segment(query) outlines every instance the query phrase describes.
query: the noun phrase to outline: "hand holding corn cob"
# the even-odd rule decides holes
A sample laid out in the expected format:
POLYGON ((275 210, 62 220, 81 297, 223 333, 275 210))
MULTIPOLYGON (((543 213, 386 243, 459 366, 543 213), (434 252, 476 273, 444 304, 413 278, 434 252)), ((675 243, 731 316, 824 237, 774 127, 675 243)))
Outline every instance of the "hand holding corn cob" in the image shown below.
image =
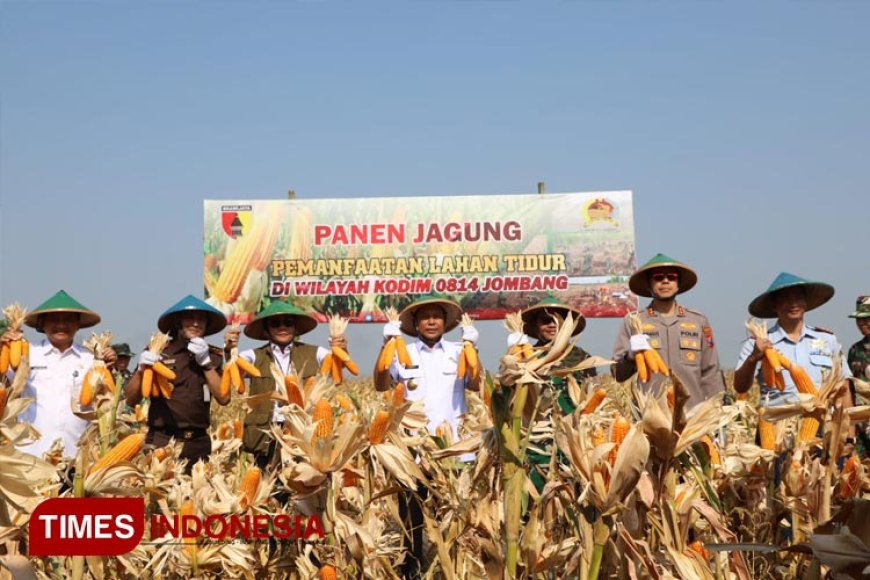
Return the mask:
POLYGON ((508 340, 508 354, 516 357, 518 360, 523 361, 530 359, 534 354, 534 350, 529 341, 529 337, 523 333, 524 324, 520 310, 512 313, 508 313, 505 318, 504 324, 509 333, 508 340))
POLYGON ((392 364, 394 358, 398 355, 398 360, 399 364, 406 368, 412 366, 412 361, 408 352, 404 338, 399 330, 400 323, 398 313, 394 307, 388 307, 385 312, 388 322, 385 328, 385 341, 378 357, 378 361, 376 365, 376 373, 380 373, 387 372, 392 364))
POLYGON ((328 321, 330 332, 329 342, 331 347, 331 351, 324 359, 321 364, 320 373, 323 376, 331 376, 335 385, 340 385, 343 379, 343 369, 346 369, 354 375, 358 375, 359 370, 356 364, 350 357, 346 349, 347 344, 345 333, 349 320, 338 315, 332 315, 328 321))
MULTIPOLYGON (((670 373, 668 368, 656 349, 652 348, 646 348, 643 350, 634 351, 634 357, 638 372, 638 382, 647 382, 654 373, 658 373, 664 376, 669 376, 670 373)), ((629 315, 629 322, 633 336, 638 336, 647 337, 643 334, 641 318, 635 313, 629 315)))
POLYGON ((113 394, 115 390, 115 384, 113 375, 108 369, 106 363, 103 359, 103 354, 111 342, 112 336, 111 332, 105 332, 99 335, 93 333, 91 338, 82 345, 94 353, 94 361, 91 367, 84 375, 79 399, 82 407, 89 407, 93 402, 98 391, 103 386, 113 394))
POLYGON ((174 387, 171 383, 176 377, 175 373, 160 361, 161 354, 171 339, 169 335, 158 331, 151 337, 147 351, 142 353, 139 364, 143 369, 141 383, 142 397, 158 397, 171 398, 174 387))
POLYGON ((807 394, 818 395, 818 390, 804 369, 798 365, 793 363, 775 348, 769 339, 766 326, 762 323, 753 319, 751 319, 744 324, 755 341, 755 349, 763 355, 762 362, 762 376, 768 386, 776 386, 781 392, 786 388, 782 374, 784 370, 788 371, 798 391, 807 394))
POLYGON ((473 326, 471 319, 466 313, 462 315, 461 325, 463 329, 463 344, 462 351, 459 357, 457 371, 457 375, 460 379, 468 376, 469 380, 474 381, 478 380, 480 375, 481 367, 475 345, 477 333, 473 326))
POLYGON ((29 356, 29 344, 22 334, 21 329, 27 311, 16 302, 3 308, 3 315, 8 324, 7 330, 3 335, 0 345, 0 375, 5 375, 9 369, 16 370, 20 363, 22 357, 29 356))

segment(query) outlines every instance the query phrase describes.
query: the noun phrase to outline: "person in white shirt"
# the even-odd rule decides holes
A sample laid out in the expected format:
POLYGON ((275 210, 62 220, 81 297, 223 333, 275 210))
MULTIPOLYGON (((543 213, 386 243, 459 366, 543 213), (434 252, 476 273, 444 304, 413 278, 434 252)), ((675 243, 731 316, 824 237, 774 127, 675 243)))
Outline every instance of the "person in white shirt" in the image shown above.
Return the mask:
MULTIPOLYGON (((384 341, 402 333, 419 339, 407 346, 412 365, 404 368, 395 357, 388 376, 374 372, 376 389, 383 392, 399 381, 405 384, 406 399, 423 401, 429 420, 428 429, 434 435, 439 426, 448 423, 456 440, 460 422, 466 411, 465 389, 478 389, 480 378, 457 377, 459 356, 463 348, 462 344, 444 340, 444 335, 458 326, 462 313, 461 307, 451 300, 435 295, 426 295, 404 308, 399 315, 400 323, 387 323, 384 328, 384 341)), ((422 486, 417 492, 399 494, 400 514, 410 535, 409 555, 402 567, 402 577, 407 578, 420 578, 423 556, 423 517, 421 499, 427 494, 422 486)), ((463 327, 462 340, 477 343, 479 335, 474 326, 463 327)))
MULTIPOLYGON (((93 363, 94 355, 73 342, 77 331, 97 325, 101 320, 98 314, 85 307, 64 291, 60 291, 25 316, 24 324, 45 335, 45 339, 30 345, 30 372, 22 397, 35 399, 18 419, 32 424, 42 437, 30 444, 20 446, 20 450, 39 457, 51 448, 54 441, 61 438, 64 448, 64 456, 70 458, 76 455, 79 441, 89 422, 73 415, 73 401, 78 398, 84 376, 93 363)), ((111 347, 101 351, 102 359, 111 367, 117 357, 111 347)), ((21 332, 7 331, 0 339, 4 341, 24 338, 21 332)))
MULTIPOLYGON (((269 366, 274 362, 285 376, 294 372, 302 382, 318 373, 321 363, 330 351, 325 348, 299 342, 298 338, 316 328, 317 320, 292 304, 275 300, 245 327, 244 334, 250 338, 269 341, 259 348, 240 351, 239 356, 251 363, 260 371, 261 377, 250 377, 249 393, 253 395, 270 391, 276 387, 269 366)), ((267 433, 270 423, 281 419, 277 403, 266 401, 256 406, 245 418, 243 449, 253 454, 258 465, 264 469, 271 461, 276 446, 267 433)), ((231 328, 225 332, 225 348, 227 352, 238 345, 240 330, 231 328)), ((345 336, 329 338, 329 346, 338 346, 346 350, 347 342, 345 336)))

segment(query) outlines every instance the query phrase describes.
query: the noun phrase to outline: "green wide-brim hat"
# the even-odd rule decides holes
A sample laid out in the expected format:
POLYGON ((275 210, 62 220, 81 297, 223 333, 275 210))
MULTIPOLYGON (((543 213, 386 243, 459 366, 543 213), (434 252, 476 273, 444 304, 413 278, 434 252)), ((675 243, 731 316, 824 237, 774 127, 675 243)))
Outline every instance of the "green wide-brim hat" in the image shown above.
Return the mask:
POLYGON ((458 326, 462 315, 462 309, 456 302, 444 296, 436 294, 428 294, 422 296, 417 300, 408 305, 399 313, 400 325, 401 331, 407 335, 417 337, 417 331, 414 322, 414 313, 420 308, 432 304, 436 304, 442 306, 445 312, 445 334, 458 326))
POLYGON ((836 291, 830 284, 808 280, 792 274, 783 272, 778 275, 766 291, 754 299, 750 304, 748 310, 751 315, 760 318, 777 318, 773 303, 773 297, 779 291, 794 287, 801 287, 805 289, 807 302, 806 311, 813 310, 830 300, 836 291))
POLYGON ((538 339, 537 330, 536 318, 542 309, 549 314, 558 314, 564 321, 569 311, 573 314, 576 324, 571 336, 580 334, 585 328, 586 324, 586 320, 581 311, 575 308, 569 306, 561 302, 554 297, 548 296, 543 299, 536 304, 522 311, 521 315, 524 322, 523 332, 527 335, 538 339))
POLYGON ((870 295, 866 295, 862 296, 859 296, 856 302, 856 311, 849 315, 850 318, 866 318, 870 317, 870 295))
POLYGON ((204 333, 207 336, 214 334, 224 329, 227 324, 227 319, 223 313, 205 302, 191 295, 189 295, 170 307, 159 317, 157 325, 160 331, 166 333, 171 333, 176 325, 176 321, 180 315, 186 312, 204 312, 207 316, 207 320, 206 329, 204 333))
POLYGON ((128 343, 119 343, 111 345, 112 349, 118 357, 127 357, 132 358, 134 355, 128 343))
POLYGON ((697 274, 688 266, 666 255, 659 253, 649 260, 636 271, 632 275, 629 280, 629 288, 636 295, 646 297, 652 297, 649 286, 648 274, 651 270, 664 268, 677 270, 680 276, 679 285, 677 294, 681 294, 686 292, 695 286, 697 282, 697 274))
POLYGON ((287 302, 279 301, 274 301, 265 309, 258 314, 244 329, 244 334, 252 339, 265 340, 269 340, 269 336, 265 327, 265 320, 271 317, 278 316, 293 316, 295 320, 295 324, 296 336, 300 336, 313 330, 318 325, 317 320, 294 305, 287 302))
POLYGON ((80 317, 80 321, 79 328, 85 328, 92 327, 98 324, 101 320, 100 316, 83 305, 70 296, 66 291, 60 289, 57 293, 26 315, 24 322, 26 325, 36 329, 39 332, 43 332, 38 322, 41 315, 52 313, 60 313, 71 312, 78 313, 80 317))

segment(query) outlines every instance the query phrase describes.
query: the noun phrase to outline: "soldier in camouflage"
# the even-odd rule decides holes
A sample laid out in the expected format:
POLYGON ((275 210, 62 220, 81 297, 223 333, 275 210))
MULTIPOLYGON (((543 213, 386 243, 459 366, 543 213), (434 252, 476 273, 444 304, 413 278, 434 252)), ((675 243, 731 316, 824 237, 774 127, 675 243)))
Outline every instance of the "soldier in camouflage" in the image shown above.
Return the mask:
MULTIPOLYGON (((870 295, 858 296, 855 312, 848 316, 856 319, 856 324, 862 335, 862 339, 852 345, 848 352, 847 362, 854 378, 864 380, 870 380, 870 295)), ((870 436, 867 432, 867 424, 856 425, 857 449, 862 458, 867 457, 870 450, 870 436)), ((851 395, 856 398, 854 391, 851 395)))
POLYGON ((856 319, 857 326, 862 335, 862 339, 852 345, 848 352, 847 361, 854 377, 864 380, 870 380, 870 296, 859 296, 857 300, 856 311, 848 316, 856 319))

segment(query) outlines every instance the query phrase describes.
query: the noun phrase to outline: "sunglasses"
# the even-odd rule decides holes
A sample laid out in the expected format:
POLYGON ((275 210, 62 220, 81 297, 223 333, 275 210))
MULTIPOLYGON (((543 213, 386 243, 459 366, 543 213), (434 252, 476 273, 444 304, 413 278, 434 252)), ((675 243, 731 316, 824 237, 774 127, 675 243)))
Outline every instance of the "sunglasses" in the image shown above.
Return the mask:
POLYGON ((266 321, 266 325, 271 328, 288 327, 295 327, 295 319, 291 317, 284 317, 282 318, 271 318, 266 321))
POLYGON ((672 272, 659 272, 651 274, 651 280, 655 282, 661 282, 666 280, 675 282, 679 280, 679 276, 678 273, 672 272))

